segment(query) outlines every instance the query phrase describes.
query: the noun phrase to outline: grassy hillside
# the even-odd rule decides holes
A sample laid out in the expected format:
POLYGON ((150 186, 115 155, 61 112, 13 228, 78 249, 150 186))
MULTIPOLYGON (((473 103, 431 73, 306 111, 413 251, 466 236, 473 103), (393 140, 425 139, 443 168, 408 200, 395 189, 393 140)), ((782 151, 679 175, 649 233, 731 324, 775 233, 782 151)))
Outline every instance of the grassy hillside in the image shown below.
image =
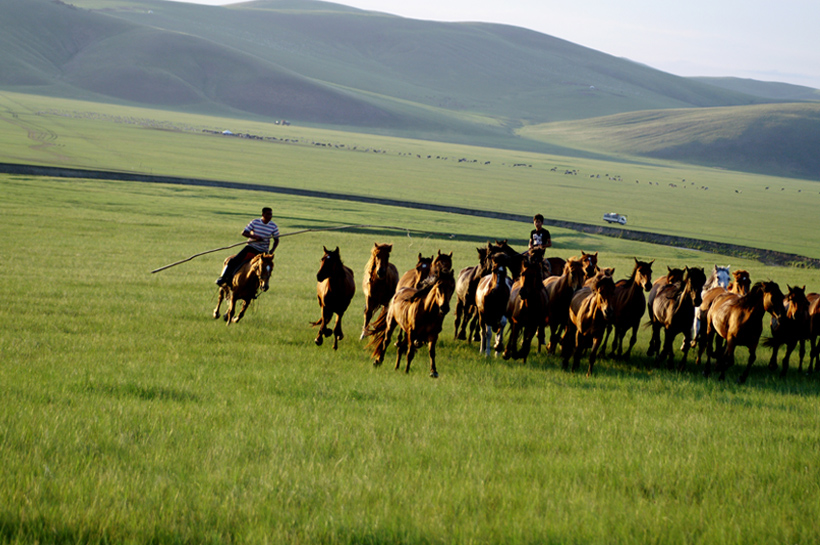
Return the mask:
POLYGON ((813 103, 797 104, 764 105, 729 108, 692 109, 640 112, 572 122, 554 123, 528 127, 519 131, 520 136, 586 149, 636 156, 659 158, 741 171, 820 180, 820 157, 813 150, 820 148, 820 105, 813 103))
POLYGON ((820 101, 820 90, 808 87, 777 82, 767 82, 749 79, 729 77, 698 77, 692 78, 703 83, 746 94, 779 101, 820 101))

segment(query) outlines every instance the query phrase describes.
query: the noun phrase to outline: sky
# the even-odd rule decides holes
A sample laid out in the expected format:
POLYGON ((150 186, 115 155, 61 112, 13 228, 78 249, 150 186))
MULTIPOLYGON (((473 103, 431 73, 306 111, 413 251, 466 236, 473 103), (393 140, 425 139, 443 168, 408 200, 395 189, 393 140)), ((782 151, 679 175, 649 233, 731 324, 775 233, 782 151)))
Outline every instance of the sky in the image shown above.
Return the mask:
MULTIPOLYGON (((820 2, 816 0, 615 0, 557 1, 551 0, 342 0, 335 3, 417 19, 454 22, 487 22, 507 24, 531 29, 619 57, 624 57, 679 76, 728 76, 803 85, 820 89, 820 2)), ((181 0, 199 4, 226 5, 244 0, 181 0)))

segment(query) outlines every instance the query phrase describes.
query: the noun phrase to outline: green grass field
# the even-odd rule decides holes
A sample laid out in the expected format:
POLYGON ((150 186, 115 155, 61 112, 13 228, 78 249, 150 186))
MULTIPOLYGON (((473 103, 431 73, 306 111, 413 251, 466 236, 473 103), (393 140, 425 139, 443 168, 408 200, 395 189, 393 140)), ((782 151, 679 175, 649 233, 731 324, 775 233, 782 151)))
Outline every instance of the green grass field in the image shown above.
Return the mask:
MULTIPOLYGON (((497 238, 523 248, 530 225, 357 203, 222 189, 0 175, 0 255, 4 255, 0 379, 0 542, 7 543, 701 543, 811 543, 819 540, 820 475, 815 462, 820 444, 817 379, 792 370, 784 381, 766 367, 769 351, 763 348, 746 386, 735 385, 736 368, 725 383, 704 379, 692 362, 682 374, 655 368, 644 355, 649 333, 642 329, 632 362, 598 361, 594 377, 563 372, 557 357, 534 353, 526 364, 479 357, 477 346, 452 340, 453 317, 448 315, 438 351, 439 380, 428 379, 426 350, 421 349, 408 376, 389 365, 375 369, 359 335, 362 318, 361 274, 373 242, 393 242, 392 260, 402 272, 413 266, 419 253, 453 252, 456 269, 476 263, 476 247, 497 238), (196 253, 238 242, 241 229, 268 204, 283 234, 342 225, 372 226, 283 237, 270 290, 257 299, 241 323, 229 326, 210 317, 217 298, 213 283, 229 250, 209 254, 155 274, 150 271, 196 253), (338 247, 356 276, 358 291, 344 321, 346 337, 337 352, 314 345, 310 322, 319 317, 314 284, 323 246, 338 247)), ((44 106, 71 114, 42 113, 34 100, 3 95, 0 137, 3 161, 127 170, 274 184, 447 203, 576 219, 589 209, 590 223, 618 204, 603 188, 612 182, 551 172, 552 166, 624 175, 624 189, 638 180, 707 177, 722 200, 709 207, 692 200, 690 214, 724 213, 741 222, 750 211, 727 206, 733 184, 782 184, 790 189, 777 195, 794 208, 809 199, 800 182, 678 167, 595 162, 251 123, 237 129, 212 119, 49 102, 44 106), (202 135, 205 126, 303 139, 298 144, 278 144, 202 135), (489 165, 457 162, 459 156, 491 161, 489 165), (314 145, 320 141, 346 145, 345 149, 314 145), (128 120, 150 119, 150 127, 128 120)), ((670 266, 727 264, 763 278, 820 292, 816 272, 554 229, 555 256, 598 251, 601 266, 615 266, 618 279, 629 275, 633 258, 656 259, 656 277, 670 266)), ((650 198, 627 192, 622 201, 646 211, 630 215, 630 223, 692 236, 694 232, 768 243, 780 250, 816 252, 817 230, 776 209, 764 224, 747 217, 743 229, 724 234, 709 215, 709 222, 662 221, 662 212, 649 213, 650 198)), ((749 210, 765 207, 766 196, 759 196, 749 210)))

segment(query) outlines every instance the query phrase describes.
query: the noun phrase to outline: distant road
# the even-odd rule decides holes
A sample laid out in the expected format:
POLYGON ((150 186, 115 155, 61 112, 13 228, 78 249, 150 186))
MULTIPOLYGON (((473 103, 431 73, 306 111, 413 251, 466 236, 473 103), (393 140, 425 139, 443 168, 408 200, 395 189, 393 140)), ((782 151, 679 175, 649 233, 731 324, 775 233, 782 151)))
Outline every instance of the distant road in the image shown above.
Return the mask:
MULTIPOLYGON (((533 221, 529 216, 418 202, 389 199, 342 193, 335 193, 279 186, 266 186, 235 182, 141 174, 129 172, 89 170, 22 164, 0 163, 0 173, 19 175, 80 179, 93 179, 208 187, 266 192, 327 199, 331 199, 441 212, 527 223, 533 221)), ((593 225, 545 218, 544 225, 558 227, 586 233, 688 249, 747 259, 755 259, 765 264, 786 266, 793 265, 820 269, 820 259, 762 249, 703 240, 633 230, 602 225, 593 225)))

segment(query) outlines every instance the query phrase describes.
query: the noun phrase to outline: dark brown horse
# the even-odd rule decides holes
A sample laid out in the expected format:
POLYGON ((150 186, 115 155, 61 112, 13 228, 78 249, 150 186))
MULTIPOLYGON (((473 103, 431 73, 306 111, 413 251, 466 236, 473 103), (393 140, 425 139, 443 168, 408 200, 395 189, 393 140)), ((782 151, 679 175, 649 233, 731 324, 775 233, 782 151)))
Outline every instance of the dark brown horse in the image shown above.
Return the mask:
POLYGON ((370 326, 369 335, 372 337, 367 347, 373 349, 374 367, 382 364, 394 329, 398 326, 404 332, 403 339, 399 343, 395 369, 399 369, 402 356, 406 351, 407 357, 405 372, 409 373, 411 363, 414 358, 417 346, 427 343, 430 359, 430 376, 434 378, 438 377, 436 365, 436 345, 444 317, 449 311, 450 300, 455 290, 455 282, 452 270, 448 270, 437 276, 431 276, 423 282, 420 288, 401 288, 392 298, 389 305, 370 326))
POLYGON ((419 253, 417 263, 414 268, 407 271, 401 276, 397 285, 397 290, 403 287, 408 287, 417 288, 419 284, 429 276, 433 260, 433 256, 428 258, 419 253))
POLYGON ((809 330, 810 348, 809 365, 807 370, 810 374, 820 369, 820 361, 817 360, 820 355, 820 343, 817 342, 820 335, 820 294, 816 293, 811 293, 806 296, 809 302, 809 314, 810 326, 809 330))
POLYGON ((799 346, 799 370, 802 370, 802 365, 805 352, 805 341, 809 338, 810 334, 809 301, 805 293, 805 287, 788 286, 788 292, 784 298, 784 307, 785 311, 780 319, 772 318, 771 325, 772 337, 765 339, 763 344, 772 348, 772 354, 769 364, 769 369, 777 370, 777 358, 779 347, 784 344, 787 348, 782 361, 780 377, 784 378, 787 374, 790 356, 795 347, 799 346))
POLYGON ((381 244, 375 243, 368 261, 364 269, 363 292, 365 297, 364 320, 360 339, 364 339, 371 318, 379 307, 386 307, 396 290, 399 278, 397 267, 389 261, 392 244, 381 244))
POLYGON ((563 368, 567 370, 570 357, 573 357, 572 371, 576 370, 579 366, 581 356, 587 348, 591 348, 589 356, 589 364, 587 376, 591 376, 600 346, 607 327, 612 317, 612 307, 611 302, 615 288, 615 284, 611 276, 601 275, 594 280, 591 284, 582 288, 575 293, 572 299, 569 311, 569 318, 563 340, 562 350, 563 368))
POLYGON ((452 262, 453 252, 448 253, 450 254, 445 254, 438 250, 437 255, 433 257, 432 266, 432 274, 439 275, 448 271, 452 271, 452 262))
POLYGON ((652 327, 652 338, 649 346, 660 346, 660 332, 662 328, 665 332, 663 348, 656 356, 657 364, 667 358, 669 367, 673 368, 674 361, 673 342, 678 333, 683 333, 684 337, 683 354, 678 369, 683 370, 686 364, 686 360, 691 344, 692 324, 694 317, 694 310, 701 302, 701 292, 706 280, 705 274, 702 268, 693 268, 685 267, 682 280, 673 284, 668 284, 658 291, 654 299, 649 314, 650 323, 652 327))
MULTIPOLYGON (((684 270, 679 268, 671 268, 667 266, 667 274, 654 281, 647 298, 647 306, 648 312, 651 316, 654 300, 658 294, 665 286, 681 282, 684 270)), ((650 341, 647 353, 649 357, 656 355, 660 349, 660 340, 653 337, 650 341)))
POLYGON ((317 274, 317 295, 321 313, 320 320, 311 323, 314 327, 319 325, 319 331, 314 341, 317 346, 323 345, 323 337, 334 335, 333 350, 338 349, 338 341, 343 339, 342 318, 350 303, 355 293, 355 284, 353 271, 342 263, 338 246, 332 252, 323 247, 324 254, 322 258, 320 268, 317 274), (333 331, 328 327, 334 313, 337 316, 333 331))
MULTIPOLYGON (((700 340, 697 358, 699 362, 704 348, 711 352, 713 337, 716 345, 714 353, 717 354, 719 375, 719 380, 725 380, 725 370, 734 364, 736 346, 744 346, 748 348, 749 354, 747 365, 737 382, 742 384, 747 380, 750 370, 756 359, 756 350, 763 330, 762 319, 767 311, 778 317, 783 311, 783 295, 778 285, 773 282, 758 282, 745 294, 741 295, 727 291, 717 297, 712 303, 706 316, 705 339, 700 340), (720 340, 725 340, 726 348, 722 349, 720 340)), ((709 356, 704 369, 704 376, 709 376, 711 368, 709 356)))
MULTIPOLYGON (((241 266, 234 275, 230 284, 222 284, 218 289, 218 301, 213 313, 214 320, 220 317, 220 307, 224 299, 229 297, 228 308, 224 317, 227 324, 235 323, 241 320, 252 300, 256 298, 259 291, 266 292, 269 287, 269 281, 274 265, 274 253, 265 253, 256 255, 248 262, 241 266), (236 301, 243 300, 243 306, 238 315, 234 316, 236 301)), ((225 261, 226 265, 233 256, 229 256, 225 261)))
POLYGON ((554 354, 558 346, 559 340, 569 318, 569 308, 574 292, 582 287, 585 277, 584 263, 576 258, 570 258, 565 264, 562 276, 550 276, 543 281, 548 300, 548 306, 544 325, 550 327, 550 338, 547 348, 549 353, 554 354))
POLYGON ((475 335, 476 321, 475 326, 470 326, 469 336, 467 330, 469 325, 475 316, 475 295, 480 278, 490 272, 491 263, 488 257, 491 253, 489 246, 477 249, 480 264, 462 269, 459 273, 456 282, 455 295, 457 299, 455 318, 455 331, 454 338, 464 340, 472 341, 475 335))
POLYGON ((545 320, 549 299, 543 283, 543 271, 541 259, 523 261, 520 277, 512 284, 507 313, 510 329, 507 345, 503 355, 504 359, 515 358, 525 362, 530 350, 532 339, 543 325, 545 320), (522 338, 521 349, 517 348, 519 334, 522 338))
POLYGON ((512 282, 507 273, 506 260, 496 253, 491 258, 493 264, 491 273, 480 279, 476 294, 476 309, 478 314, 480 335, 481 336, 480 351, 489 357, 491 351, 490 342, 491 333, 496 333, 496 341, 493 347, 497 355, 503 348, 502 343, 503 330, 506 323, 506 314, 509 302, 512 282))
POLYGON ((643 292, 649 292, 652 287, 652 265, 655 261, 645 262, 635 259, 635 266, 631 275, 628 279, 619 280, 615 285, 612 301, 612 323, 607 327, 606 335, 600 351, 604 352, 610 333, 614 328, 614 335, 609 358, 629 359, 632 349, 636 342, 638 329, 642 318, 646 310, 646 298, 643 292), (632 332, 627 350, 623 352, 623 341, 630 328, 632 332))

